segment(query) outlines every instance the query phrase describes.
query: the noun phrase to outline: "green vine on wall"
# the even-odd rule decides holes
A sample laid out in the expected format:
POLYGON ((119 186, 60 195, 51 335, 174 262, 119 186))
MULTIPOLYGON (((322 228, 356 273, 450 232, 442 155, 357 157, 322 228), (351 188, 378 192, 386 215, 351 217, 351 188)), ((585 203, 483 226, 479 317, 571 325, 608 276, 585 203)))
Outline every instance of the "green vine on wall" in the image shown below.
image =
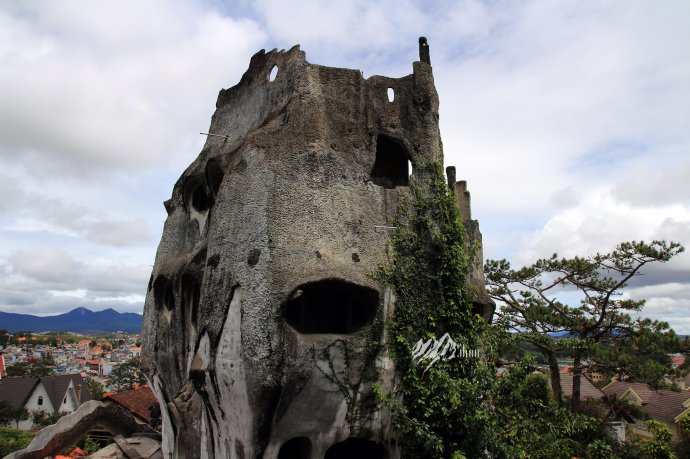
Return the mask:
POLYGON ((393 409, 400 435, 403 457, 425 458, 462 457, 462 453, 479 455, 476 446, 485 443, 477 437, 484 435, 483 423, 479 418, 486 415, 480 405, 494 369, 475 358, 461 357, 435 363, 428 371, 412 362, 412 349, 419 339, 439 338, 446 333, 465 350, 478 349, 485 324, 471 309, 471 293, 467 286, 469 258, 465 231, 453 195, 446 184, 441 163, 434 162, 416 167, 418 181, 410 187, 410 196, 402 197, 396 221, 391 223, 396 229, 392 235, 388 265, 380 267, 376 275, 377 279, 392 288, 396 297, 394 314, 389 323, 388 347, 395 362, 399 380, 394 394, 379 394, 393 409))

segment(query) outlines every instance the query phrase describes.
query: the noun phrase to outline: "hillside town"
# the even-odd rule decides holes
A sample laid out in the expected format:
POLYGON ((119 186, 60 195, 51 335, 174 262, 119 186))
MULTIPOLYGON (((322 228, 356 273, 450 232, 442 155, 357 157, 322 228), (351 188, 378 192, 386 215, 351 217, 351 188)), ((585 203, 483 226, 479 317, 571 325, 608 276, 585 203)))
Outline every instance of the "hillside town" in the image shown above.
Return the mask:
POLYGON ((110 335, 105 338, 70 334, 66 335, 52 334, 11 333, 6 331, 0 331, 0 378, 5 377, 6 371, 14 365, 40 361, 46 361, 51 362, 50 374, 55 375, 79 374, 100 384, 108 391, 109 387, 109 375, 117 366, 141 355, 140 338, 138 334, 131 334, 120 332, 110 335))

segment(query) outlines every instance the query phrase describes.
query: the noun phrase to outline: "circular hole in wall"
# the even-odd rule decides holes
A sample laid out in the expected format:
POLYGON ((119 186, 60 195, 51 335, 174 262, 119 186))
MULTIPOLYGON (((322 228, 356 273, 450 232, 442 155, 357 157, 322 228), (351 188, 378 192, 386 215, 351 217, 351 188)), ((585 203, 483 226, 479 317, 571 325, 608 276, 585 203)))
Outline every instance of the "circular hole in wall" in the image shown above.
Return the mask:
POLYGON ((277 65, 273 65, 270 71, 269 76, 269 81, 274 81, 277 76, 278 72, 278 68, 277 65))

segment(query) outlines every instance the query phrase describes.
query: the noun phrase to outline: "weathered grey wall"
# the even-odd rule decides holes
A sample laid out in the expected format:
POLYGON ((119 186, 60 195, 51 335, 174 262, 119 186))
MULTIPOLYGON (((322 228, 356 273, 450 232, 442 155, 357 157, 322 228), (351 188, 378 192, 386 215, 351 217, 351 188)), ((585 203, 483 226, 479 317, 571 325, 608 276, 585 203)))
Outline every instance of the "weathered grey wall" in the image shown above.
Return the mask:
POLYGON ((386 226, 407 186, 372 177, 380 135, 396 146, 392 154, 412 162, 412 181, 420 179, 413 166, 439 158, 438 101, 426 47, 422 47, 423 61, 413 63, 413 74, 398 79, 375 76, 365 79, 358 70, 332 68, 309 64, 298 46, 286 51, 259 52, 252 57, 249 68, 236 86, 220 92, 209 132, 226 137, 210 136, 200 154, 179 179, 166 206, 168 215, 147 294, 144 316, 144 363, 163 410, 165 457, 198 457, 277 458, 284 443, 297 437, 305 437, 298 447, 285 446, 282 457, 323 457, 331 446, 352 437, 371 441, 363 446, 385 458, 399 456, 388 412, 372 403, 371 382, 392 385, 393 364, 385 354, 370 356, 368 344, 386 339, 373 322, 391 314, 394 296, 369 276, 385 258, 386 226), (322 308, 328 308, 352 290, 378 295, 374 312, 365 326, 347 333, 301 333, 285 321, 286 304, 301 304, 300 294, 310 296, 309 284, 334 279, 341 282, 316 284, 335 289, 322 308), (279 70, 274 81, 268 79, 274 65, 279 70), (395 99, 389 102, 387 89, 393 88, 395 99))

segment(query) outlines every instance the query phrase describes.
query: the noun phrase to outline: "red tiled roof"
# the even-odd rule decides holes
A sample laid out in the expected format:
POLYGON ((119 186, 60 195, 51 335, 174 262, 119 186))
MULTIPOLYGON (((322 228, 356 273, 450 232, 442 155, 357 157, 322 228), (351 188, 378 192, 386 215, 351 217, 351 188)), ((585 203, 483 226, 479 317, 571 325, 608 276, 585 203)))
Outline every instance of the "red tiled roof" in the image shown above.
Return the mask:
POLYGON ((673 357, 671 358, 672 364, 679 366, 681 365, 685 362, 685 358, 683 357, 673 357))
POLYGON ((118 393, 104 397, 103 401, 110 401, 119 405, 130 411, 137 417, 146 422, 149 422, 149 413, 148 408, 153 404, 158 402, 151 390, 148 386, 143 386, 138 389, 130 391, 118 393))

